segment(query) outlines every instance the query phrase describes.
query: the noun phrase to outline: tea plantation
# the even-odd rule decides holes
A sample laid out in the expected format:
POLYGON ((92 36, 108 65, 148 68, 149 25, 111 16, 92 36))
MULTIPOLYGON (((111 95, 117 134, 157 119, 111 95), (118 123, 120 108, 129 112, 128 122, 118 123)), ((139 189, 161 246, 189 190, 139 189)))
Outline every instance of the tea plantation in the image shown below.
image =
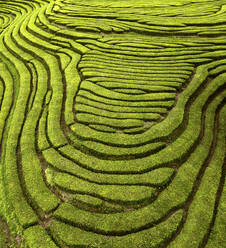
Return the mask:
POLYGON ((226 248, 226 243, 226 34, 226 0, 25 0, 0 0, 0 248, 205 248, 226 248))

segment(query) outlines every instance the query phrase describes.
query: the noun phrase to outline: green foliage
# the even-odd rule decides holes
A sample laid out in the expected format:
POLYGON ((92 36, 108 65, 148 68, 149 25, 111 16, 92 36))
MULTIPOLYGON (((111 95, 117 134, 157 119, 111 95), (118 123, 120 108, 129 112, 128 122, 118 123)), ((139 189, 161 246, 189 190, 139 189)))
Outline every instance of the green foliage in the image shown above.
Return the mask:
POLYGON ((189 247, 225 247, 225 115, 226 83, 225 0, 209 1, 171 0, 167 1, 109 0, 64 0, 8 1, 0 0, 0 213, 0 247, 25 248, 45 247, 147 248, 168 247, 172 248, 189 247))
POLYGON ((48 247, 51 248, 55 248, 57 247, 54 243, 42 228, 41 226, 34 226, 25 230, 24 235, 25 238, 29 247, 36 248, 44 248, 48 247))

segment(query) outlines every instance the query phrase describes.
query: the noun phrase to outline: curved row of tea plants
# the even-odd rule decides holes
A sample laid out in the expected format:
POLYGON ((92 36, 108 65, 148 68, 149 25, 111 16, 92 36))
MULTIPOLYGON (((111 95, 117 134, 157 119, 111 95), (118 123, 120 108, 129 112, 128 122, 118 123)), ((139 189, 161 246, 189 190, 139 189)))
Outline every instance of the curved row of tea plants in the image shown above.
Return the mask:
POLYGON ((166 3, 157 0, 150 2, 133 0, 129 1, 65 0, 50 1, 38 0, 6 1, 0 0, 0 153, 1 157, 0 176, 0 247, 50 248, 55 247, 84 247, 109 248, 140 247, 199 248, 226 247, 225 224, 226 122, 226 46, 225 37, 226 1, 220 0, 214 2, 208 1, 171 0, 166 3))

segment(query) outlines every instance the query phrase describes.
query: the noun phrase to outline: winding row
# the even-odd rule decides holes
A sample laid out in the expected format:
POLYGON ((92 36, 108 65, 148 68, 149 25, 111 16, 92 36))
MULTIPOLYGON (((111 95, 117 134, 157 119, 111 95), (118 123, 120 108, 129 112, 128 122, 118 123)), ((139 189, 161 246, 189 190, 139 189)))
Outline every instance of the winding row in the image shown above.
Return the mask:
POLYGON ((17 231, 29 247, 112 247, 116 248, 131 247, 192 247, 196 248, 224 247, 226 243, 224 236, 225 177, 226 167, 225 147, 226 106, 226 72, 225 13, 226 0, 193 2, 187 0, 162 3, 156 0, 151 3, 144 1, 74 1, 70 0, 44 1, 40 0, 6 1, 0 0, 0 152, 1 156, 0 191, 0 214, 7 222, 11 231, 17 231))

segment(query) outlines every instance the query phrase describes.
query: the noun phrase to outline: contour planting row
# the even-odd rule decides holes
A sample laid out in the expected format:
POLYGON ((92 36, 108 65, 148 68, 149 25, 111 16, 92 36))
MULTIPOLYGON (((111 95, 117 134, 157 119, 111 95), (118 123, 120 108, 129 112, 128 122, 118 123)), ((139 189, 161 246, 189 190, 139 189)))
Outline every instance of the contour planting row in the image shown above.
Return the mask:
MULTIPOLYGON (((62 149, 64 153, 65 149, 63 148, 59 149, 62 151, 62 149)), ((69 150, 68 149, 68 151, 69 151, 69 150)), ((68 155, 68 152, 67 153, 68 155)), ((81 161, 81 160, 80 159, 80 161, 81 161)), ((88 161, 88 160, 87 159, 87 161, 88 161)), ((106 161, 105 162, 106 164, 106 161)))
MULTIPOLYGON (((30 129, 36 123, 31 121, 31 117, 38 117, 37 112, 41 105, 36 103, 41 97, 43 90, 38 88, 37 95, 28 116, 26 113, 29 99, 31 99, 32 95, 29 91, 34 86, 32 76, 33 71, 21 56, 24 52, 17 53, 18 49, 14 50, 15 45, 9 36, 8 44, 1 38, 1 51, 4 62, 11 69, 14 75, 15 82, 20 82, 20 88, 15 86, 16 92, 15 97, 18 97, 17 105, 13 109, 15 114, 10 119, 10 129, 6 129, 5 133, 8 133, 7 145, 3 149, 4 156, 1 158, 4 158, 3 164, 5 164, 4 173, 5 198, 8 207, 5 214, 12 218, 12 211, 16 214, 14 223, 17 223, 25 227, 37 222, 37 218, 31 208, 37 207, 34 204, 39 204, 42 199, 40 197, 43 193, 50 201, 50 208, 55 204, 46 187, 42 185, 43 181, 40 173, 39 175, 41 167, 38 163, 36 152, 34 155, 34 145, 33 140, 29 140, 29 144, 33 145, 27 150, 26 143, 29 136, 25 137, 30 131, 31 135, 30 138, 35 136, 30 129), (26 191, 25 185, 21 173, 21 157, 23 161, 23 165, 25 170, 25 181, 27 177, 29 182, 33 181, 33 185, 28 183, 28 187, 33 194, 40 194, 35 196, 37 202, 31 204, 31 199, 27 198, 25 200, 24 195, 29 196, 26 191), (32 159, 29 161, 29 165, 33 161, 34 168, 26 170, 28 158, 26 152, 31 152, 30 155, 32 159), (19 153, 20 149, 16 141, 20 142, 17 138, 21 136, 21 142, 24 145, 22 154, 20 158, 19 153), (20 124, 24 125, 25 131, 21 134, 20 124), (33 177, 34 173, 37 175, 36 180, 29 180, 33 177), (24 116, 28 117, 26 122, 23 121, 24 116), (39 181, 40 185, 36 185, 37 181, 39 181), (34 111, 36 111, 36 115, 33 115, 34 111)), ((39 61, 34 61, 34 66, 37 67, 37 71, 41 85, 45 87, 46 83, 45 78, 45 73, 43 76, 43 72, 39 74, 40 65, 37 65, 39 61), (42 80, 42 75, 43 77, 44 83, 42 80)), ((46 210, 49 203, 42 203, 40 207, 46 210)), ((6 81, 7 88, 10 87, 10 75, 6 81)), ((3 104, 10 99, 6 98, 10 92, 10 89, 4 98, 3 104)), ((8 29, 3 35, 7 36, 7 31, 12 32, 12 29, 8 29)), ((4 77, 8 71, 5 68, 4 77)), ((5 114, 5 108, 0 114, 5 114)), ((45 234, 41 236, 45 239, 45 234)), ((32 56, 28 56, 30 60, 32 56)))
POLYGON ((185 5, 182 3, 177 3, 177 6, 169 6, 170 4, 166 3, 167 8, 162 6, 158 6, 152 7, 152 3, 144 3, 144 5, 137 8, 127 8, 127 4, 124 3, 119 6, 112 4, 104 7, 99 5, 99 3, 92 2, 90 6, 83 2, 78 2, 77 5, 65 2, 58 2, 54 5, 53 12, 49 16, 49 20, 59 25, 64 25, 71 29, 84 30, 90 32, 125 32, 132 31, 152 33, 157 34, 161 33, 170 35, 171 33, 180 34, 189 34, 212 35, 219 34, 226 31, 226 28, 224 24, 225 14, 224 6, 221 1, 217 1, 213 6, 210 2, 200 3, 189 3, 185 5), (212 25, 204 25, 207 23, 212 25))
MULTIPOLYGON (((31 87, 32 83, 32 71, 29 67, 25 62, 25 61, 14 48, 15 44, 9 39, 7 44, 3 41, 4 53, 9 58, 11 58, 20 74, 20 88, 18 98, 21 101, 17 101, 15 108, 15 114, 13 116, 14 122, 13 120, 14 125, 11 124, 8 137, 8 141, 9 143, 10 138, 10 134, 15 136, 6 150, 5 157, 5 163, 12 166, 6 167, 6 171, 10 171, 7 178, 7 184, 11 182, 10 187, 14 187, 10 190, 7 185, 7 188, 10 192, 8 195, 10 201, 9 202, 13 203, 16 212, 19 219, 20 224, 25 226, 30 224, 34 222, 36 218, 32 211, 23 200, 24 198, 20 196, 19 192, 21 189, 24 194, 25 187, 19 188, 21 187, 19 181, 15 186, 17 176, 14 172, 20 174, 20 181, 21 179, 21 160, 25 170, 28 165, 28 161, 26 156, 32 155, 33 164, 36 168, 37 175, 41 176, 39 167, 37 160, 35 162, 36 156, 34 148, 34 144, 32 139, 30 139, 34 137, 32 131, 36 122, 32 123, 31 118, 38 116, 38 115, 34 115, 34 108, 36 113, 41 110, 37 109, 37 102, 41 97, 39 94, 43 92, 43 89, 38 89, 37 93, 38 97, 36 97, 32 108, 27 115, 27 104, 31 95, 29 91, 31 87), (21 129, 17 127, 21 124, 24 126, 23 132, 21 134, 21 129), (26 133, 29 131, 32 135, 27 140, 26 133), (15 167, 13 167, 13 163, 11 162, 13 158, 15 162, 15 167), (16 197, 20 197, 20 201, 15 201, 16 197), (15 138, 17 133, 19 139, 15 138), (24 117, 28 117, 25 122, 24 117), (19 153, 17 152, 21 151, 21 158, 19 153), (23 144, 25 147, 20 148, 23 144), (27 142, 29 147, 29 150, 27 147, 27 142), (21 86, 24 84, 24 87, 21 86)), ((25 176, 29 177, 29 172, 33 176, 33 172, 29 169, 27 175, 25 176)), ((42 186, 38 188, 43 192, 46 186, 42 186)), ((34 185, 33 190, 37 191, 38 187, 36 189, 35 181, 33 180, 34 185)), ((42 178, 37 178, 41 186, 42 178)), ((42 83, 43 88, 46 85, 42 83)), ((40 109, 41 104, 38 106, 40 109)), ((37 69, 37 70, 39 74, 39 70, 37 69)))
MULTIPOLYGON (((32 35, 28 35, 26 30, 21 25, 21 32, 18 36, 18 31, 20 26, 18 25, 13 31, 9 30, 13 33, 13 42, 9 36, 7 41, 8 45, 5 44, 8 50, 15 56, 24 62, 24 59, 30 61, 32 60, 31 65, 36 69, 36 73, 32 69, 30 65, 26 65, 27 69, 31 74, 37 74, 32 76, 31 83, 33 90, 29 97, 29 102, 32 102, 32 108, 27 116, 27 120, 24 124, 24 129, 21 138, 22 147, 21 151, 22 155, 22 161, 24 166, 25 174, 25 183, 27 180, 29 190, 31 191, 31 194, 36 195, 36 201, 32 207, 36 208, 42 200, 39 195, 39 191, 35 190, 36 185, 29 180, 32 176, 33 171, 28 168, 26 170, 26 165, 31 157, 36 166, 36 170, 41 176, 41 168, 39 162, 34 153, 35 151, 34 147, 35 143, 33 139, 27 139, 34 136, 36 125, 35 119, 37 122, 39 115, 37 115, 38 108, 40 114, 42 103, 37 101, 40 101, 46 95, 44 88, 41 89, 38 85, 38 89, 36 92, 37 85, 35 85, 35 78, 38 74, 39 84, 40 86, 47 87, 46 82, 49 82, 48 78, 50 75, 53 80, 53 75, 56 76, 56 74, 51 73, 52 67, 48 70, 49 66, 44 62, 48 60, 49 62, 51 55, 43 52, 39 52, 35 53, 34 46, 31 46, 30 43, 34 44, 35 36, 32 40, 32 35), (30 101, 34 93, 35 91, 35 100, 30 101), (34 55, 38 61, 33 60, 34 55), (19 56, 23 53, 23 59, 19 56), (37 54, 41 54, 41 56, 37 56, 37 54), (45 63, 43 67, 41 63, 45 63), (33 125, 33 131, 31 130, 33 125), (27 152, 33 150, 32 152, 27 152), (23 41, 27 41, 27 43, 23 41)), ((51 197, 49 203, 45 203, 46 206, 53 203, 53 206, 55 205, 54 200, 53 202, 51 197)), ((42 210, 47 210, 48 207, 41 206, 42 210)), ((43 194, 45 192, 44 188, 40 187, 43 194)), ((23 20, 25 24, 30 17, 25 20, 23 20)), ((43 180, 38 177, 37 182, 43 180)), ((41 42, 41 44, 45 45, 45 42, 41 42)), ((40 39, 38 43, 40 48, 40 39)), ((60 121, 53 120, 57 123, 60 121)), ((52 125, 50 122, 50 126, 52 125)), ((53 137, 57 138, 56 136, 53 137)), ((54 96, 51 97, 54 98, 54 96)))
MULTIPOLYGON (((165 41, 164 45, 160 48, 145 48, 145 49, 139 46, 139 42, 137 45, 136 40, 127 39, 129 40, 123 40, 127 42, 128 46, 123 45, 125 46, 122 47, 116 43, 117 44, 109 44, 102 42, 104 38, 97 40, 82 39, 78 39, 77 41, 89 47, 89 46, 96 47, 96 50, 105 50, 110 49, 110 52, 117 54, 120 51, 121 54, 143 57, 152 57, 152 59, 156 57, 156 53, 158 53, 158 57, 164 57, 173 55, 185 55, 190 53, 191 54, 201 53, 205 51, 214 51, 218 50, 223 49, 225 48, 225 44, 221 44, 217 45, 214 47, 212 47, 208 44, 204 44, 201 46, 193 46, 193 44, 180 46, 176 44, 174 44, 175 42, 175 38, 168 39, 165 38, 166 43, 165 41), (133 42, 133 47, 130 46, 130 41, 133 42), (139 52, 138 54, 136 53, 139 52)), ((150 38, 149 43, 151 45, 153 41, 150 38)), ((141 38, 141 35, 138 35, 137 39, 141 38)), ((178 37, 179 42, 180 41, 180 37, 178 37)), ((158 44, 161 45, 161 43, 158 44)))
MULTIPOLYGON (((60 206, 54 214, 58 220, 67 224, 60 227, 58 223, 57 233, 53 227, 52 231, 58 235, 58 237, 68 244, 80 245, 85 243, 86 245, 91 244, 89 240, 84 240, 83 235, 80 234, 81 240, 72 241, 73 235, 80 233, 79 229, 84 229, 85 235, 87 235, 86 231, 91 231, 95 233, 94 238, 98 238, 98 242, 104 242, 105 238, 103 235, 120 236, 124 236, 120 238, 121 242, 128 242, 129 234, 133 232, 138 243, 139 235, 143 236, 141 231, 153 227, 154 223, 159 224, 164 220, 168 219, 178 209, 183 209, 185 218, 180 224, 192 221, 192 216, 187 214, 190 206, 192 210, 193 205, 197 205, 196 199, 200 201, 197 193, 202 194, 209 189, 208 182, 214 175, 211 167, 206 171, 207 166, 210 162, 214 167, 215 160, 219 161, 219 157, 222 165, 224 158, 224 153, 222 149, 225 145, 223 131, 220 127, 225 126, 224 117, 224 110, 220 116, 218 114, 221 108, 224 95, 220 95, 207 107, 206 118, 206 124, 213 127, 218 125, 217 123, 213 124, 215 120, 220 121, 219 128, 222 131, 217 135, 217 130, 213 132, 205 128, 204 137, 197 149, 189 158, 178 170, 176 177, 166 190, 162 193, 154 203, 138 210, 132 210, 127 212, 104 215, 96 213, 89 213, 86 211, 78 209, 67 203, 60 206), (71 230, 70 234, 63 238, 59 233, 71 230), (191 163, 191 161, 196 161, 196 168, 191 163), (211 114, 216 111, 217 117, 211 114), (200 177, 204 179, 200 185, 200 177), (216 156, 212 148, 216 149, 216 156), (147 214, 147 218, 142 217, 147 214), (163 218, 160 216, 168 216, 163 218), (103 234, 99 236, 96 234, 103 234)), ((193 248, 198 244, 207 230, 212 217, 211 210, 214 206, 214 196, 216 193, 221 173, 221 168, 219 168, 218 176, 213 187, 213 193, 209 200, 213 204, 208 206, 208 210, 205 215, 206 219, 202 224, 204 228, 203 235, 197 236, 193 236, 192 241, 193 248)), ((192 239, 185 227, 182 234, 192 239)), ((196 207, 196 211, 191 211, 193 215, 198 214, 201 209, 196 207)), ((113 242, 113 247, 117 247, 117 242, 113 242)), ((59 177, 55 176, 58 183, 59 183, 59 177)), ((169 232, 167 238, 173 234, 169 232)), ((162 230, 160 224, 158 229, 162 230)), ((172 229, 176 228, 179 223, 172 229)), ((114 239, 119 239, 118 236, 114 239)), ((55 227, 55 223, 52 225, 55 227)), ((153 230, 151 228, 149 232, 153 230)), ((137 247, 135 245, 131 247, 137 247)))
MULTIPOLYGON (((20 22, 14 30, 13 26, 4 34, 7 39, 2 40, 2 45, 3 53, 14 65, 20 75, 20 89, 17 104, 15 107, 15 113, 12 121, 14 125, 11 124, 8 136, 8 142, 9 146, 6 147, 5 158, 5 163, 11 166, 4 169, 7 176, 5 176, 7 192, 7 199, 9 203, 13 204, 13 208, 16 213, 19 223, 25 227, 30 225, 35 222, 37 218, 31 210, 30 206, 34 209, 40 208, 43 211, 48 211, 55 207, 58 201, 48 190, 44 184, 41 173, 41 167, 35 149, 35 131, 39 115, 36 113, 41 113, 42 105, 46 93, 48 78, 48 66, 44 62, 47 58, 48 56, 40 51, 35 53, 34 47, 23 41, 18 33, 20 22), (23 126, 23 130, 21 134, 19 126, 21 122, 23 126), (19 180, 23 180, 17 183, 17 172, 19 175, 19 180), (36 180, 31 180, 35 172, 36 176, 36 180), (33 162, 33 168, 29 168, 31 161, 33 162), (23 194, 30 197, 24 200, 23 194), (43 201, 45 197, 50 200, 49 202, 43 201), (17 145, 17 134, 20 139, 17 145), (8 36, 9 33, 13 33, 12 40, 10 35, 8 36), (20 151, 21 157, 16 155, 20 151), (35 98, 31 101, 30 101, 34 96, 35 92, 35 98), (34 91, 29 93, 29 89, 34 91), (27 61, 33 61, 28 64, 27 61), (30 110, 26 107, 30 106, 30 110), (25 122, 24 116, 27 118, 25 122), (33 59, 34 54, 36 59, 33 59), (29 102, 33 104, 26 104, 29 102), (22 114, 24 111, 25 115, 22 114), (20 144, 20 149, 18 144, 20 144)), ((21 36, 26 35, 26 31, 21 29, 21 36)), ((53 80, 53 72, 51 77, 53 80)), ((26 18, 26 13, 23 17, 26 18)), ((7 82, 9 83, 10 76, 7 82)), ((10 83, 6 85, 9 87, 10 83)), ((9 100, 6 97, 4 99, 9 100)))
MULTIPOLYGON (((194 95, 200 94, 200 91, 206 83, 207 71, 208 67, 202 66, 197 69, 197 70, 192 81, 188 85, 186 89, 182 92, 174 109, 169 113, 168 117, 159 124, 156 124, 151 130, 146 131, 145 135, 136 135, 129 137, 128 135, 118 134, 117 136, 109 134, 103 134, 103 135, 99 132, 95 132, 88 128, 77 123, 71 126, 71 128, 78 137, 83 137, 83 139, 97 141, 104 144, 110 144, 114 146, 123 147, 129 146, 130 147, 143 145, 149 143, 156 138, 160 139, 169 135, 175 130, 181 126, 185 126, 183 124, 186 118, 184 114, 184 109, 186 105, 189 112, 190 101, 190 97, 194 95)), ((120 101, 118 99, 116 106, 120 105, 120 101)), ((157 105, 153 105, 153 107, 160 107, 156 101, 157 105)), ((143 106, 150 106, 150 102, 143 106)), ((124 104, 128 103, 127 101, 123 101, 124 104)), ((132 103, 130 101, 130 106, 132 103)))
POLYGON ((4 29, 7 28, 8 25, 13 21, 13 17, 11 15, 11 18, 8 14, 8 11, 10 10, 4 9, 4 8, 3 6, 1 10, 3 12, 1 13, 0 14, 0 33, 3 32, 4 29))
POLYGON ((214 247, 224 245, 222 234, 223 222, 225 167, 225 101, 226 97, 225 68, 225 42, 223 38, 180 37, 168 36, 169 32, 191 34, 201 32, 205 35, 224 31, 225 10, 221 0, 214 4, 176 2, 158 6, 144 1, 129 3, 109 2, 93 0, 89 3, 80 0, 76 3, 71 1, 24 1, 0 2, 0 8, 4 5, 3 16, 0 10, 0 141, 1 164, 0 181, 0 227, 2 214, 13 231, 22 234, 27 246, 31 248, 81 247, 186 247, 188 243, 193 248, 214 247), (98 20, 87 25, 87 15, 98 20), (106 34, 110 31, 121 33, 130 30, 138 33, 106 34), (148 38, 150 32, 164 36, 148 38), (137 7, 127 8, 132 3, 137 7), (7 11, 13 11, 11 18, 7 11), (164 7, 166 13, 160 13, 164 7), (11 24, 6 24, 10 18, 11 24), (207 25, 207 19, 212 26, 207 25))
MULTIPOLYGON (((109 107, 107 110, 103 105, 99 107, 95 102, 114 106, 118 105, 130 107, 134 106, 138 107, 137 102, 140 107, 163 107, 161 113, 166 114, 167 109, 171 109, 173 105, 167 105, 175 99, 175 89, 170 88, 176 85, 178 89, 179 82, 184 83, 189 77, 193 69, 192 65, 181 63, 169 63, 172 61, 164 61, 161 66, 161 61, 154 61, 154 64, 151 60, 141 56, 138 64, 137 60, 131 58, 127 59, 129 56, 120 57, 120 59, 113 56, 112 51, 107 54, 106 53, 94 54, 97 55, 94 59, 93 54, 97 52, 95 50, 84 55, 78 67, 81 70, 82 76, 88 80, 82 82, 76 99, 76 119, 81 123, 94 125, 101 130, 101 124, 104 132, 109 130, 107 128, 119 129, 121 124, 121 128, 126 129, 125 125, 137 132, 137 128, 146 130, 142 128, 143 124, 139 119, 152 122, 161 120, 160 115, 150 110, 150 114, 139 113, 139 109, 133 114, 125 113, 120 113, 120 106, 118 110, 109 112, 109 107), (146 91, 148 85, 150 85, 148 94, 142 93, 142 91, 137 89, 132 89, 139 84, 141 90, 143 85, 146 91), (130 83, 128 86, 123 88, 117 87, 122 80, 130 83), (126 124, 119 118, 137 119, 136 122, 132 120, 126 124), (77 104, 79 99, 83 99, 83 102, 90 102, 89 106, 85 105, 77 104), (109 83, 104 84, 104 80, 110 80, 111 89, 108 87, 109 83), (168 80, 168 77, 172 82, 165 82, 162 86, 164 80, 168 80), (114 93, 112 91, 115 80, 116 82, 114 93), (94 107, 91 103, 91 98, 94 102, 94 107), (113 59, 109 63, 109 56, 113 59), (93 81, 96 85, 88 82, 93 81), (138 68, 145 65, 142 69, 138 68), (135 62, 135 69, 133 64, 135 62), (169 74, 169 68, 171 73, 169 74)), ((88 42, 95 43, 95 41, 89 40, 78 40, 83 44, 88 42)), ((107 46, 99 42, 100 46, 107 46)), ((132 111, 134 112, 134 107, 132 111)))
POLYGON ((180 135, 178 139, 170 145, 161 151, 154 155, 138 159, 133 158, 129 160, 125 161, 120 159, 120 157, 114 156, 118 161, 114 160, 112 161, 98 158, 98 153, 95 159, 95 153, 91 153, 90 155, 87 153, 81 156, 82 152, 81 148, 78 150, 74 150, 68 146, 63 147, 58 150, 64 155, 72 159, 76 162, 95 171, 105 172, 106 174, 111 173, 124 173, 133 174, 137 172, 141 173, 146 171, 150 171, 152 167, 153 169, 160 165, 166 165, 174 162, 187 157, 186 153, 189 152, 197 147, 197 143, 200 140, 202 133, 200 133, 200 126, 203 121, 203 117, 204 115, 201 110, 205 105, 206 101, 212 101, 213 97, 215 96, 215 92, 220 92, 224 89, 225 85, 222 74, 213 83, 209 84, 202 94, 197 99, 191 107, 190 112, 188 118, 188 123, 184 132, 180 135), (178 150, 180 146, 180 153, 175 154, 174 149, 178 150), (185 143, 182 148, 180 144, 185 143), (194 126, 196 127, 194 132, 194 126), (128 166, 124 166, 127 164, 128 162, 128 166), (106 166, 107 170, 104 169, 106 166))
POLYGON ((130 13, 133 9, 134 11, 139 10, 141 11, 138 13, 145 14, 150 13, 150 12, 149 11, 151 7, 154 11, 150 14, 155 13, 157 13, 165 15, 171 11, 173 11, 172 15, 173 13, 174 15, 176 10, 177 11, 183 11, 183 15, 187 15, 188 13, 182 10, 188 10, 194 14, 197 9, 200 11, 207 12, 215 7, 216 9, 220 9, 220 2, 217 2, 214 6, 214 4, 210 2, 206 2, 205 5, 205 9, 203 3, 190 3, 187 1, 174 1, 174 3, 166 3, 152 2, 148 3, 144 1, 141 1, 135 4, 135 1, 128 2, 121 4, 123 3, 117 2, 113 2, 106 6, 106 3, 98 3, 97 1, 93 1, 88 4, 83 4, 86 2, 83 0, 78 1, 75 5, 74 1, 68 0, 64 0, 63 2, 68 4, 57 3, 57 5, 62 6, 65 11, 67 10, 72 12, 71 13, 71 15, 76 14, 71 11, 73 9, 76 9, 85 10, 81 8, 85 5, 88 8, 85 9, 94 11, 94 7, 95 5, 97 11, 98 11, 102 10, 105 14, 109 8, 114 8, 116 13, 130 13), (165 13, 162 13, 162 10, 167 6, 165 13), (193 5, 197 8, 193 12, 193 5), (122 7, 122 6, 126 8, 127 9, 119 8, 122 7), (127 8, 128 7, 133 7, 131 8, 127 8))
MULTIPOLYGON (((112 91, 96 85, 88 81, 82 81, 78 95, 79 96, 87 96, 91 98, 98 99, 102 99, 102 102, 110 104, 115 103, 116 105, 119 100, 124 106, 135 106, 135 101, 141 106, 145 104, 146 105, 150 106, 153 101, 155 102, 155 106, 157 101, 160 106, 162 102, 172 100, 175 98, 175 93, 166 93, 158 92, 139 95, 127 95, 116 92, 113 93, 112 91), (152 99, 150 104, 148 104, 150 98, 152 99), (126 101, 125 105, 123 103, 126 101)), ((138 119, 142 119, 155 120, 159 119, 160 115, 156 113, 139 113, 139 109, 136 113, 125 113, 121 114, 116 112, 117 113, 107 111, 100 108, 90 107, 83 105, 76 106, 75 108, 76 114, 76 118, 80 121, 80 113, 87 113, 91 113, 115 119, 112 123, 118 119, 122 118, 123 119, 131 119, 129 118, 138 119)), ((90 121, 91 125, 92 123, 91 119, 90 121)), ((120 126, 120 121, 119 124, 120 126)))

